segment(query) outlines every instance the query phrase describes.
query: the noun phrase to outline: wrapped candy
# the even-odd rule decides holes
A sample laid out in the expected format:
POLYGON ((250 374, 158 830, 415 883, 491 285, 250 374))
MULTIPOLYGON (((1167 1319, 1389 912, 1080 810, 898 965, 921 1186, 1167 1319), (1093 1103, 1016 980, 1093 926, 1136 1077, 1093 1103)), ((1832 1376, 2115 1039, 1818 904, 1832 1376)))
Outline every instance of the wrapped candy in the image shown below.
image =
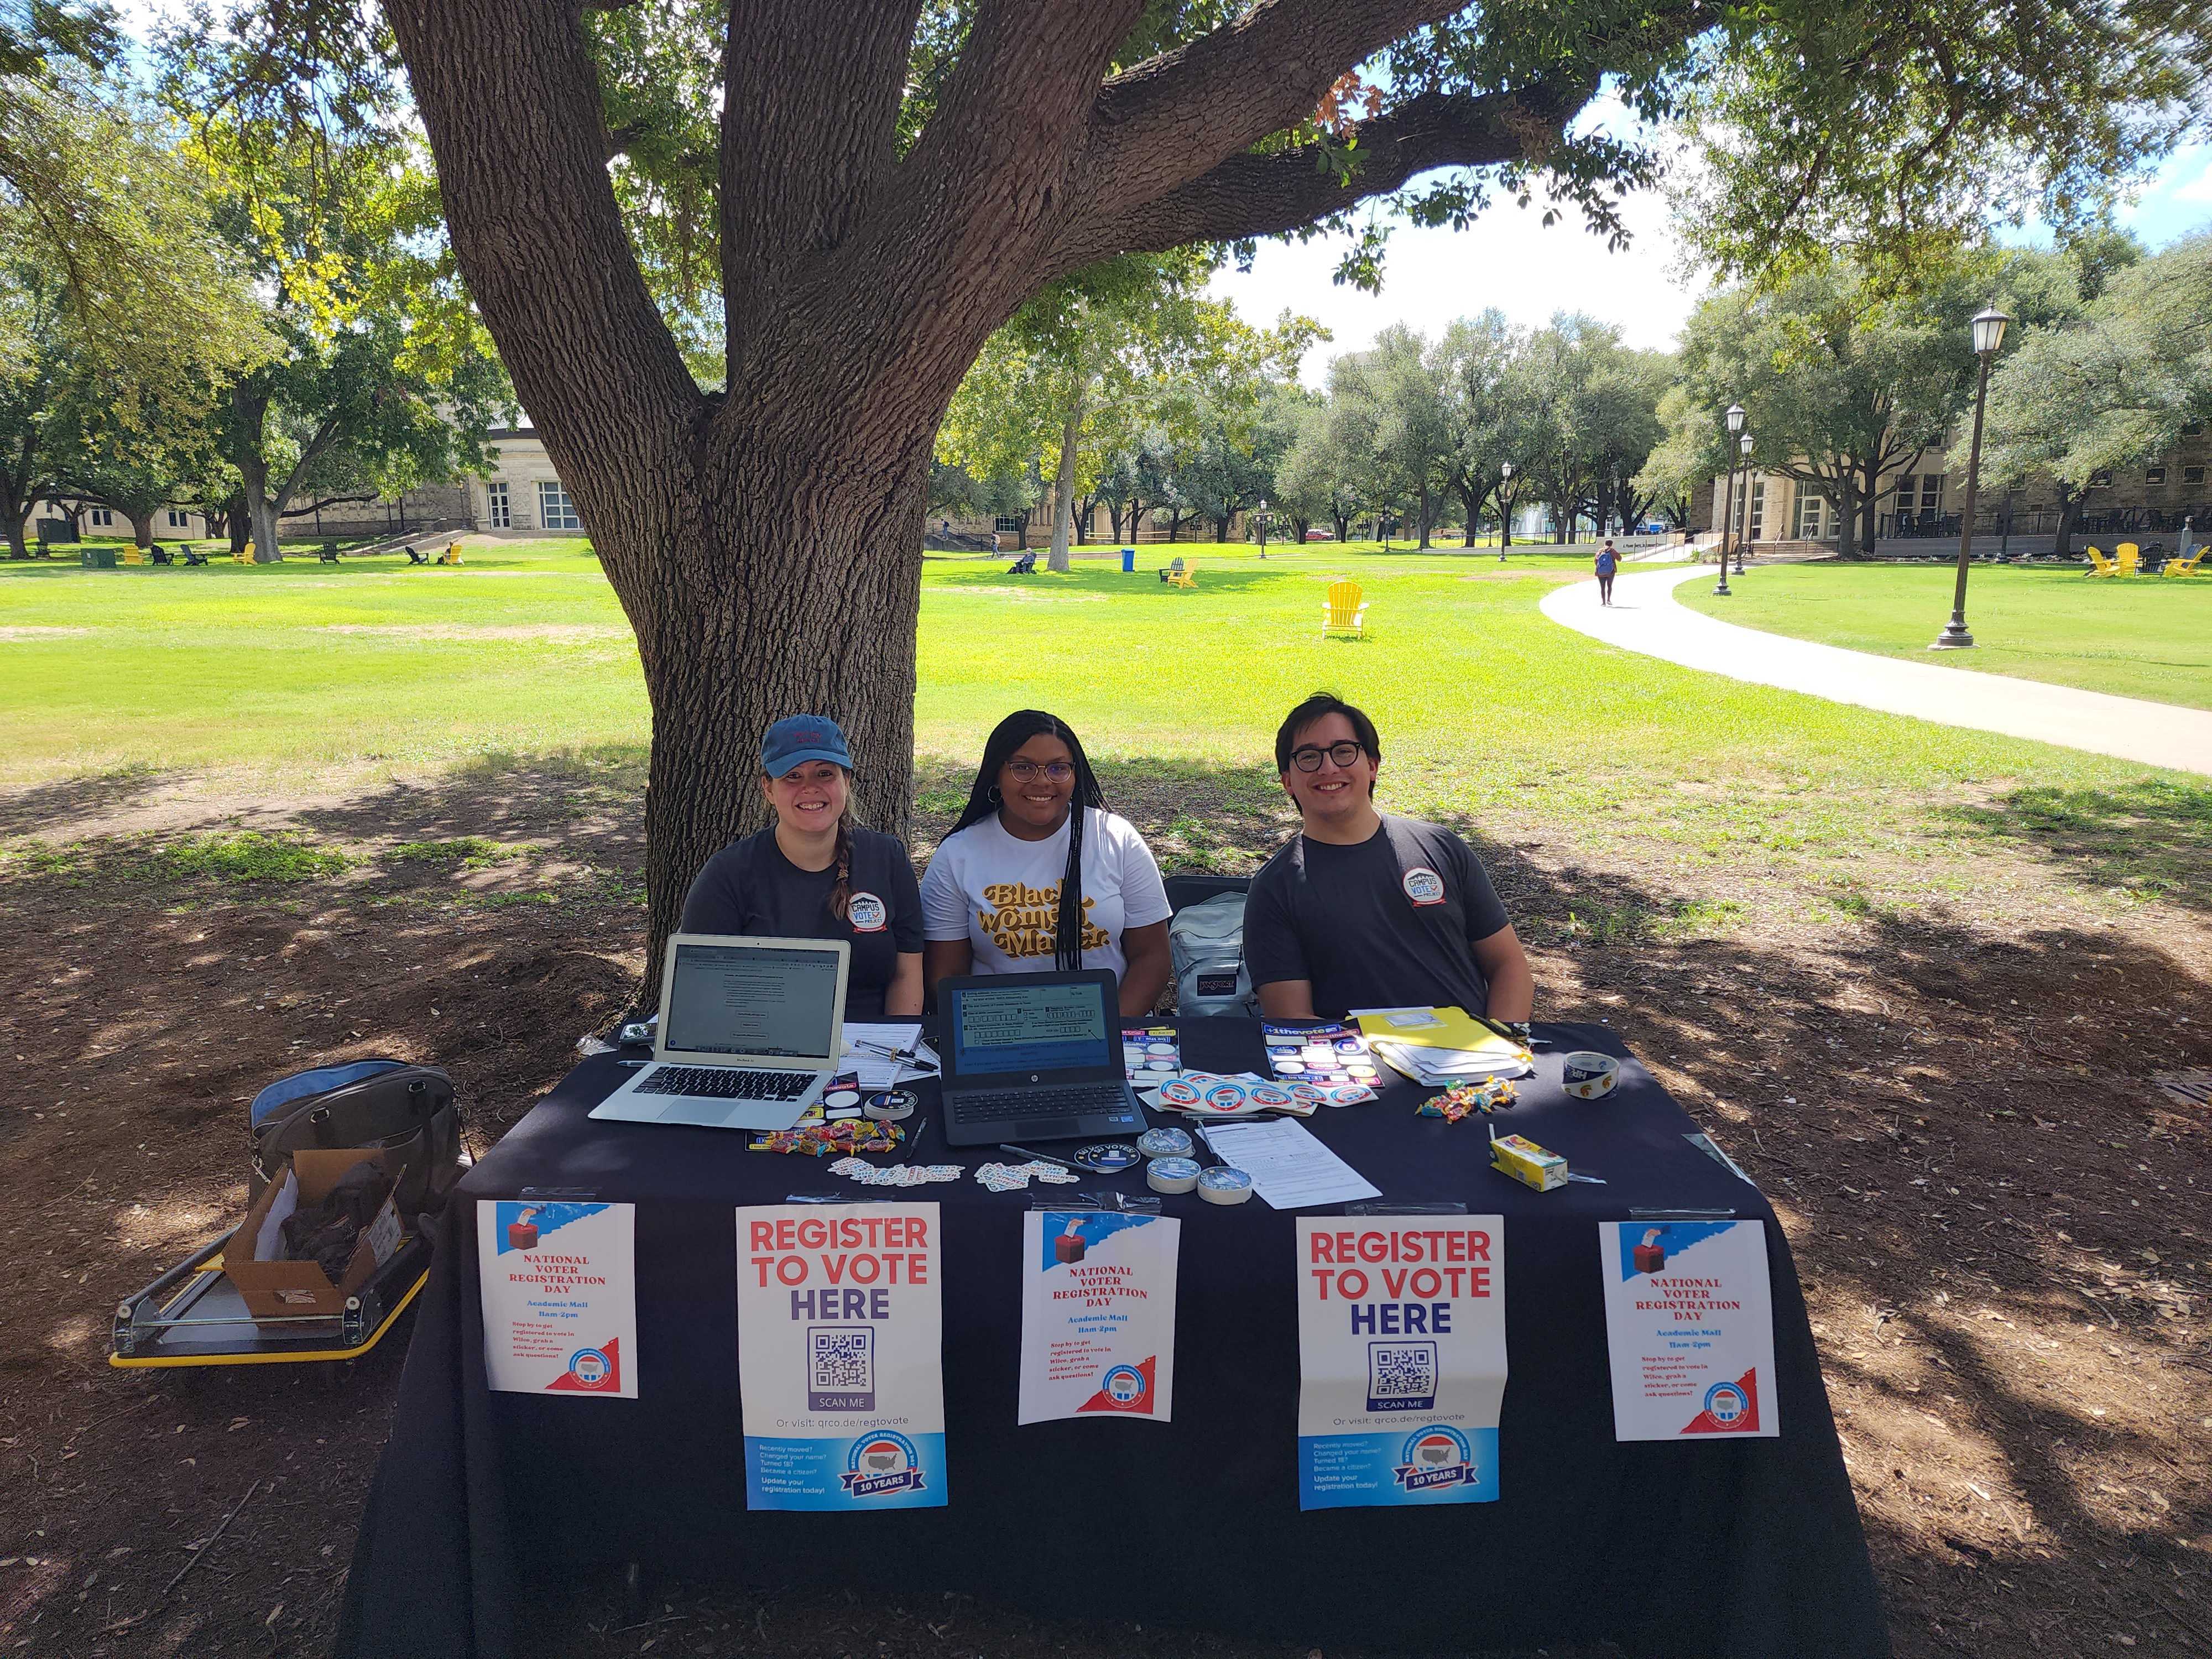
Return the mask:
POLYGON ((1518 1097, 1512 1083, 1505 1079, 1490 1079, 1456 1085, 1423 1102, 1416 1108, 1418 1115, 1442 1118, 1453 1124, 1477 1113, 1489 1114, 1514 1104, 1518 1097))

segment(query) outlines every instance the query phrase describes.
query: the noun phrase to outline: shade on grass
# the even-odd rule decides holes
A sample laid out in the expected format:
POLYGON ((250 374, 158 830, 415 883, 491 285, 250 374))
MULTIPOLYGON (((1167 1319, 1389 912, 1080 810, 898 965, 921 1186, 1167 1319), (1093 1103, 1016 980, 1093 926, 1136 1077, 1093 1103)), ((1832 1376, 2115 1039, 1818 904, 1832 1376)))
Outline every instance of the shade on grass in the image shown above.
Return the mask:
MULTIPOLYGON (((1008 578, 1002 561, 930 560, 923 579, 916 733, 927 770, 946 775, 972 763, 989 726, 1013 707, 1043 706, 1066 718, 1125 777, 1200 769, 1272 792, 1272 737, 1283 709, 1320 685, 1336 689, 1373 711, 1384 735, 1386 794, 1401 808, 1471 810, 1502 803, 1601 840, 1610 823, 1695 814, 1701 793, 1728 815, 1757 795, 1789 801, 1790 833, 1848 836, 1866 801, 1966 781, 2027 781, 2054 788, 2100 787, 2145 772, 2119 762, 1923 724, 1720 679, 1618 651, 1553 624, 1535 608, 1552 584, 1587 574, 1587 552, 1516 550, 1503 568, 1494 557, 1302 550, 1260 562, 1249 548, 1146 548, 1133 577, 1109 560, 1082 560, 1072 574, 1008 578), (1367 640, 1321 639, 1324 587, 1345 574, 1364 582, 1370 605, 1367 640), (1197 566, 1195 591, 1170 590, 1152 572, 1176 550, 1197 566)), ((563 540, 473 551, 461 569, 408 568, 388 561, 194 570, 0 567, 0 703, 9 732, 0 780, 16 782, 122 769, 236 769, 296 783, 325 769, 438 769, 493 751, 524 755, 641 744, 648 730, 641 679, 623 614, 586 547, 563 540)), ((1754 572, 1752 587, 1818 573, 1754 572)))
POLYGON ((1677 590, 1677 599, 1709 615, 1762 629, 1850 648, 2191 707, 2212 708, 2212 573, 2187 578, 2092 578, 2078 568, 1977 565, 1971 572, 1966 617, 1978 647, 1972 652, 1932 653, 1927 649, 1949 617, 1954 590, 1954 567, 1815 563, 1754 569, 1732 581, 1734 598, 1717 599, 1700 583, 1677 590))

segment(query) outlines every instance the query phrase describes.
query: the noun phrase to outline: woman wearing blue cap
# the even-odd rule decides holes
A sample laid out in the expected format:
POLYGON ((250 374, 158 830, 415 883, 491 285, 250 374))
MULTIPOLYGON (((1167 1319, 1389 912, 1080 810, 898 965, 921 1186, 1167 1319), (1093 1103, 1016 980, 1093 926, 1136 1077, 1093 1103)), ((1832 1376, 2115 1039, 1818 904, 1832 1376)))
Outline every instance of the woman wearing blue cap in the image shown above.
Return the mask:
POLYGON ((922 923, 918 886, 906 848, 896 838, 854 824, 848 799, 853 763, 841 728, 825 717, 801 714, 771 725, 762 741, 762 790, 776 813, 776 823, 726 848, 708 861, 689 891, 679 925, 683 932, 771 937, 844 939, 852 946, 844 1018, 861 1021, 917 1016, 922 1009, 922 923))

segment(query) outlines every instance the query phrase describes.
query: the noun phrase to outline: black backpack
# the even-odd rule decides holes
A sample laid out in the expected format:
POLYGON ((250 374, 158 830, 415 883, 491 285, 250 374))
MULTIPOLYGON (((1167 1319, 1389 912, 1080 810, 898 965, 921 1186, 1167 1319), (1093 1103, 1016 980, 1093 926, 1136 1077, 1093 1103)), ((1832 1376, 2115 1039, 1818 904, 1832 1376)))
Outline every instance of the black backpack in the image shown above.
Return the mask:
POLYGON ((287 1166, 293 1152, 301 1148, 377 1148, 397 1152, 397 1207, 406 1216, 438 1211, 466 1167, 452 1079, 443 1069, 389 1059, 376 1059, 313 1069, 279 1080, 258 1093, 249 1109, 254 1196, 287 1166))

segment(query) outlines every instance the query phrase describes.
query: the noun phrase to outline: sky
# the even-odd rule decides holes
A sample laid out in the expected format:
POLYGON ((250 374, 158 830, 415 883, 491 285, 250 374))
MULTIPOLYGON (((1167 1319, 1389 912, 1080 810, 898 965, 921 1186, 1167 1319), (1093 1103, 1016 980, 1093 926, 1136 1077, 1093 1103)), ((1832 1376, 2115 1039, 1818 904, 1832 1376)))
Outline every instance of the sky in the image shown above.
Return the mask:
MULTIPOLYGON (((1559 310, 1581 311, 1620 325, 1631 347, 1668 348, 1702 289, 1677 281, 1668 204, 1660 192, 1643 192, 1626 204, 1633 240, 1626 252, 1612 252, 1570 212, 1548 228, 1541 224, 1541 206, 1494 205, 1466 232, 1399 226, 1389 238, 1382 293, 1373 295, 1330 281, 1341 245, 1319 240, 1302 245, 1261 244, 1249 274, 1225 268, 1212 277, 1211 289, 1255 324, 1271 324, 1285 308, 1318 319, 1334 337, 1306 357, 1303 378, 1318 389, 1332 357, 1369 346, 1382 326, 1401 320, 1431 337, 1453 319, 1495 306, 1517 325, 1540 325, 1559 310)), ((2154 249, 2212 223, 2212 143, 2179 149, 2120 218, 2154 249)))

